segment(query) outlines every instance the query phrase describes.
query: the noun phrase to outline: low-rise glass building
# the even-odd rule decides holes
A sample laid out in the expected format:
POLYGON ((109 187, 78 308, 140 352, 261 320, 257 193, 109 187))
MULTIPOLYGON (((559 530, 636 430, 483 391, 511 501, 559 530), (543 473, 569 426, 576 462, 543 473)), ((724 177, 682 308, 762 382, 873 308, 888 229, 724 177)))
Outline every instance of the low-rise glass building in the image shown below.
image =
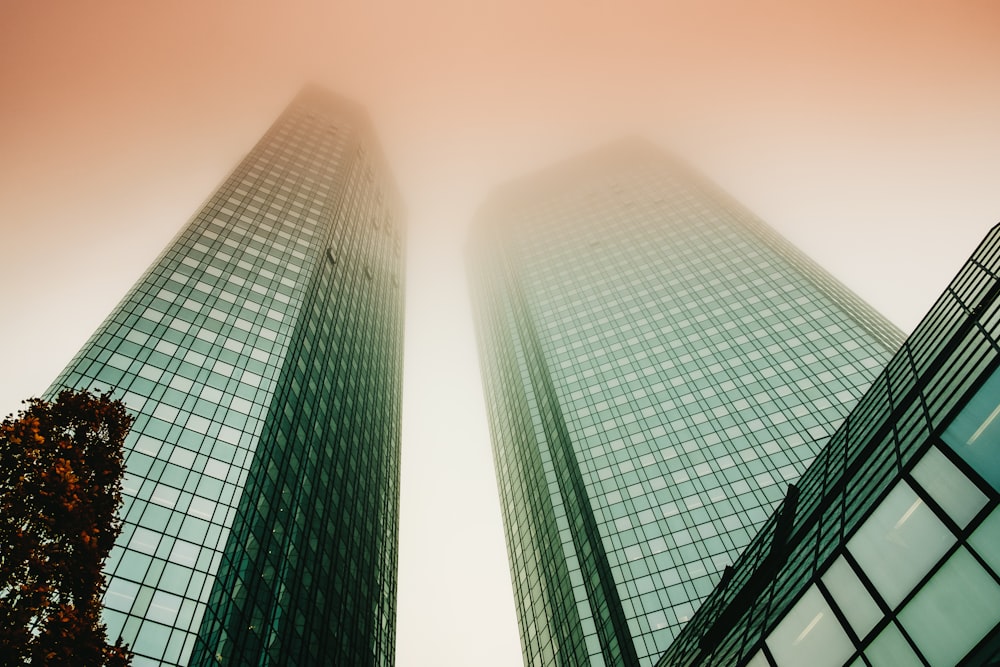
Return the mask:
POLYGON ((785 500, 658 663, 658 667, 733 666, 814 667, 927 665, 937 667, 994 665, 1000 663, 1000 245, 1000 225, 992 230, 799 481, 788 488, 785 500))

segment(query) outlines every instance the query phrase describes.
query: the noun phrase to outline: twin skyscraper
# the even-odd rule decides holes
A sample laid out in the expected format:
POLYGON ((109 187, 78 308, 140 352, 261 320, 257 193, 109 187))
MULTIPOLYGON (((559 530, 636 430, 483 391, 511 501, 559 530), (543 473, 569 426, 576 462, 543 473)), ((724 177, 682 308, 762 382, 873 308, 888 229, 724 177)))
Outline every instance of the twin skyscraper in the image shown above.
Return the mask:
MULTIPOLYGON (((499 189, 476 220, 469 257, 487 407, 525 665, 538 666, 990 664, 1000 650, 1000 479, 998 238, 989 237, 957 281, 909 343, 896 328, 705 179, 641 141, 628 139, 499 189), (965 606, 924 636, 958 589, 965 606)), ((311 87, 300 94, 140 280, 51 387, 114 389, 137 419, 127 442, 124 529, 109 561, 105 619, 110 637, 123 636, 136 653, 135 665, 391 665, 394 660, 404 289, 404 235, 398 198, 364 112, 330 93, 311 87)))
POLYGON ((362 111, 320 90, 306 90, 287 109, 117 307, 52 387, 113 388, 137 417, 127 444, 124 527, 106 569, 109 579, 105 602, 109 638, 123 635, 136 653, 135 665, 389 664, 394 650, 398 518, 403 320, 403 236, 398 203, 362 111))

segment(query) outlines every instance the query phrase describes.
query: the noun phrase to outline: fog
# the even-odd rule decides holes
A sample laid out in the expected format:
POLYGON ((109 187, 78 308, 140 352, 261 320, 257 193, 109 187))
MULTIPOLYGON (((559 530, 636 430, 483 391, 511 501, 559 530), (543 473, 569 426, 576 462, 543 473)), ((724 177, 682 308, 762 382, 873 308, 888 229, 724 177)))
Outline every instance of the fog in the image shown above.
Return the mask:
POLYGON ((409 212, 400 565, 397 648, 398 665, 519 665, 520 656, 461 255, 467 224, 493 186, 625 134, 644 136, 688 160, 904 329, 910 331, 990 226, 1000 219, 1000 5, 994 2, 739 2, 676 0, 666 2, 308 1, 60 3, 11 0, 0 6, 0 319, 0 411, 11 412, 19 400, 42 392, 144 270, 306 81, 317 82, 368 108, 409 212))

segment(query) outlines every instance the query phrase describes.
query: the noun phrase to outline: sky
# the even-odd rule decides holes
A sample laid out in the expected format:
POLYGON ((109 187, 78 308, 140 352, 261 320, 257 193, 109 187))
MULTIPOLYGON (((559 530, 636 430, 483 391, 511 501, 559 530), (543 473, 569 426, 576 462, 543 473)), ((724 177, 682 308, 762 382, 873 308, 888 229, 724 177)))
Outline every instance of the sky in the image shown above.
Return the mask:
POLYGON ((16 411, 19 400, 42 393, 107 314, 306 81, 317 82, 363 104, 369 111, 409 211, 397 665, 518 665, 520 655, 462 256, 468 225, 485 196, 498 184, 624 135, 643 135, 694 165, 909 333, 1000 213, 1000 4, 992 0, 820 2, 813 0, 565 0, 287 1, 71 2, 4 0, 0 13, 0 414, 16 411))

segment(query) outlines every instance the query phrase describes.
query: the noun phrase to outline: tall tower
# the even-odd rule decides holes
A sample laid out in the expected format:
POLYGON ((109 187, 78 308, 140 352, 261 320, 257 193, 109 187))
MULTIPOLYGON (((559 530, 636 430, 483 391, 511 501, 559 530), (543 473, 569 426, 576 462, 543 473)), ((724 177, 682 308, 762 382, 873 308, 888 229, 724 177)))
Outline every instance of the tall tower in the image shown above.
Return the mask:
POLYGON ((653 148, 638 141, 622 141, 498 191, 483 209, 470 247, 482 370, 524 656, 526 665, 650 665, 661 654, 784 495, 788 482, 796 480, 903 339, 893 326, 719 190, 653 148))
POLYGON ((403 298, 401 211, 365 115, 355 106, 319 89, 304 89, 143 276, 50 388, 114 388, 137 419, 127 441, 124 528, 107 566, 109 584, 105 600, 109 638, 123 635, 137 654, 136 665, 389 665, 393 663, 396 583, 403 298))

